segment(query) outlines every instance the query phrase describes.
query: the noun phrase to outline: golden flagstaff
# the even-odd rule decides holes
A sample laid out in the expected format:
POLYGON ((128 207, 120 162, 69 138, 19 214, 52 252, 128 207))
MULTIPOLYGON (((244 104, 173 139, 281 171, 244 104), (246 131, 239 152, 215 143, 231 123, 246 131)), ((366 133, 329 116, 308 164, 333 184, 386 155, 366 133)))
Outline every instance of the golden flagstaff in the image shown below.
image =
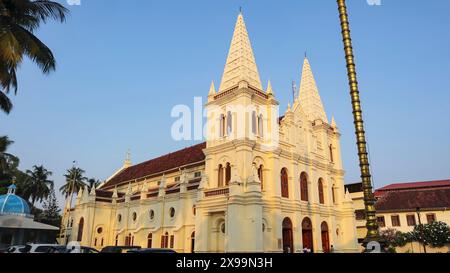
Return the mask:
POLYGON ((359 92, 356 69, 353 52, 346 4, 345 0, 337 0, 343 40, 350 89, 350 93, 352 104, 355 129, 360 167, 363 191, 364 193, 365 215, 366 219, 367 234, 363 244, 367 251, 367 245, 371 242, 379 242, 382 249, 384 246, 383 241, 380 236, 378 228, 378 224, 376 218, 375 199, 372 188, 371 177, 366 142, 359 92))

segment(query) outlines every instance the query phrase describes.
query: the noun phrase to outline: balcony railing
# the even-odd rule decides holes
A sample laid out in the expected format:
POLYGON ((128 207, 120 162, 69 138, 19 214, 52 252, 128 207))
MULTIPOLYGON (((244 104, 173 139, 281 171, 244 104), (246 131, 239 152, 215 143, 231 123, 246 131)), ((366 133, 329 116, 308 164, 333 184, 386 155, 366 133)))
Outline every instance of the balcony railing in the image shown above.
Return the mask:
POLYGON ((229 193, 229 188, 218 188, 220 189, 216 189, 205 191, 205 197, 210 197, 224 195, 228 195, 229 193))

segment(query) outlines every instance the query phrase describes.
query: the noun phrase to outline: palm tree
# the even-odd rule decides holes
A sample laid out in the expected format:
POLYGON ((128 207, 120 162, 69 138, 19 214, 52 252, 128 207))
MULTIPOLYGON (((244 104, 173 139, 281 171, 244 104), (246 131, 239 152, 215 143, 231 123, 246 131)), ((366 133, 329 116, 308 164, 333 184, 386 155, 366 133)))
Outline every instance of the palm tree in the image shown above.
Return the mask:
POLYGON ((16 74, 16 70, 22 62, 25 55, 37 64, 44 74, 47 74, 55 69, 56 63, 54 56, 50 49, 34 35, 34 31, 38 29, 41 23, 45 23, 51 19, 63 22, 65 21, 66 15, 69 11, 60 4, 52 1, 44 0, 0 0, 0 84, 3 90, 0 90, 0 108, 6 113, 11 112, 12 104, 7 95, 12 88, 16 95, 18 86, 16 74))
POLYGON ((62 194, 67 198, 70 194, 77 193, 78 191, 86 186, 86 182, 87 178, 85 177, 84 176, 85 171, 80 168, 74 167, 70 169, 66 171, 68 172, 64 175, 66 179, 66 183, 59 189, 62 194))
POLYGON ((96 188, 95 189, 100 185, 101 181, 94 178, 91 178, 87 180, 88 188, 89 191, 93 190, 92 189, 92 188, 96 188))
POLYGON ((31 203, 34 207, 35 202, 39 200, 39 202, 48 197, 50 193, 53 186, 53 181, 48 179, 52 174, 52 172, 47 170, 44 166, 38 166, 34 165, 32 170, 27 170, 26 173, 30 178, 24 183, 23 196, 28 199, 31 199, 31 203))
POLYGON ((15 156, 6 152, 9 146, 14 143, 14 142, 10 140, 7 136, 3 136, 1 137, 0 138, 0 175, 6 175, 12 173, 17 167, 19 163, 19 159, 15 156))

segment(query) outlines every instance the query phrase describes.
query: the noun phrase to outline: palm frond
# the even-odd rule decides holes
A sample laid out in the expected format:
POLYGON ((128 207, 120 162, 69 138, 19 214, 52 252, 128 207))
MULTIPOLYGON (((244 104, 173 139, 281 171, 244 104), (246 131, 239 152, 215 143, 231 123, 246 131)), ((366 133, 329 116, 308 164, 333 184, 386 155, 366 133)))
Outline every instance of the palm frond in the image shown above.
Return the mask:
POLYGON ((11 32, 13 33, 20 45, 20 47, 24 54, 25 54, 39 66, 43 73, 48 73, 53 70, 55 70, 56 62, 53 54, 50 49, 35 36, 29 31, 21 26, 16 25, 12 27, 11 32))
POLYGON ((4 111, 5 113, 9 114, 13 106, 12 102, 10 100, 7 96, 6 94, 1 91, 0 92, 0 109, 4 111))

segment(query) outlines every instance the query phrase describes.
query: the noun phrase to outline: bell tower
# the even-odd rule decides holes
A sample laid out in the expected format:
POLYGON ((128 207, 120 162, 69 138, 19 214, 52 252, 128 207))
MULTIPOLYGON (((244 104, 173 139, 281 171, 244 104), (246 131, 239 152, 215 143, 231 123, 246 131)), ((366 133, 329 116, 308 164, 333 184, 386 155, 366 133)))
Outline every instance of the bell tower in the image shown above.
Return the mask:
POLYGON ((254 163, 255 151, 271 142, 274 134, 269 134, 274 128, 273 123, 277 121, 278 113, 277 109, 278 103, 273 96, 273 92, 270 81, 265 91, 262 86, 251 44, 242 13, 238 14, 233 35, 221 82, 217 91, 211 83, 206 106, 207 112, 207 144, 204 152, 206 156, 205 163, 205 172, 207 183, 202 183, 204 187, 199 197, 199 207, 210 221, 209 228, 213 230, 224 230, 216 227, 213 209, 213 199, 216 212, 218 205, 223 208, 223 216, 225 227, 225 236, 224 248, 226 252, 258 252, 263 251, 262 216, 262 203, 261 182, 258 176, 257 167, 254 163), (220 199, 221 194, 226 197, 220 199))

